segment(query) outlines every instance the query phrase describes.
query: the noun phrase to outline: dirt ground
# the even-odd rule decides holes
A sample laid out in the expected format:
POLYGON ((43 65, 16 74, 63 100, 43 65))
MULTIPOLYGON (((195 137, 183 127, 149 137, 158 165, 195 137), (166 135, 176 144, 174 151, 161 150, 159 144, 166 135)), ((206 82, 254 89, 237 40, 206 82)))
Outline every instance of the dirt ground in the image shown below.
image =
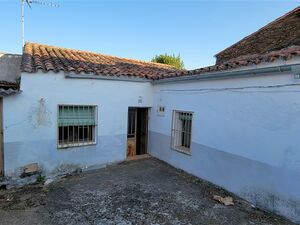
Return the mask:
POLYGON ((187 224, 223 225, 227 224, 240 225, 253 225, 257 224, 272 225, 294 224, 273 214, 265 212, 252 208, 250 204, 223 190, 209 183, 189 175, 155 159, 150 158, 136 161, 131 161, 65 178, 61 180, 54 182, 47 186, 37 185, 32 185, 17 189, 5 190, 0 190, 0 224, 19 225, 47 224, 66 225, 83 224, 81 225, 116 224, 126 225, 133 224, 168 224, 172 225, 187 224), (235 202, 235 206, 225 206, 213 200, 213 195, 232 196, 235 202))

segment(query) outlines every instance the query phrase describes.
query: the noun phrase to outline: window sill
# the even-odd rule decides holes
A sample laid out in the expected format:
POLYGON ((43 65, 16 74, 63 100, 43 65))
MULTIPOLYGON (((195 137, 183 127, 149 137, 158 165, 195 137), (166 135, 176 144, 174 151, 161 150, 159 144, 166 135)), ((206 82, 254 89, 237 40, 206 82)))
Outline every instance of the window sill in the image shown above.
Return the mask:
POLYGON ((80 147, 89 146, 96 145, 96 142, 84 142, 86 143, 82 143, 66 144, 58 144, 57 148, 59 149, 63 149, 80 147))
POLYGON ((193 155, 191 153, 191 149, 184 148, 184 147, 179 146, 177 147, 171 147, 172 150, 185 154, 189 156, 193 155))

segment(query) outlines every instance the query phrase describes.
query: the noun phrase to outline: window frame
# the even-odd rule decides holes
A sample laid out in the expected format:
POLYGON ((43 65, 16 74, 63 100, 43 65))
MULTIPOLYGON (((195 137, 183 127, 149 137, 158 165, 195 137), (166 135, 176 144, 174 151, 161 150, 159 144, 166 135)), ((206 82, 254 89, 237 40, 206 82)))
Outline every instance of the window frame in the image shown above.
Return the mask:
POLYGON ((175 109, 177 110, 172 110, 172 115, 171 132, 171 144, 170 142, 171 147, 170 147, 171 149, 185 154, 190 155, 192 154, 192 144, 193 128, 194 112, 192 111, 183 110, 179 110, 175 109), (175 138, 176 138, 174 134, 175 132, 175 124, 176 114, 179 113, 184 113, 191 114, 192 117, 190 129, 190 146, 189 148, 183 147, 185 148, 179 148, 175 146, 175 138))
POLYGON ((136 138, 137 122, 137 108, 135 108, 129 107, 128 109, 128 113, 127 130, 127 138, 136 138), (133 124, 130 124, 131 120, 130 121, 129 114, 131 117, 132 115, 130 115, 132 113, 133 115, 133 117, 130 119, 134 119, 132 120, 133 124), (132 125, 134 126, 130 127, 131 131, 133 131, 133 133, 131 132, 129 132, 129 126, 132 125), (132 110, 131 112, 129 111, 132 110))
POLYGON ((56 126, 57 130, 57 149, 64 149, 78 147, 92 146, 97 144, 98 134, 98 105, 88 104, 58 104, 57 107, 57 122, 56 126), (76 143, 60 144, 59 141, 59 108, 62 107, 66 107, 64 106, 81 107, 79 106, 88 107, 94 107, 95 111, 95 116, 94 135, 94 141, 92 141, 88 143, 76 143))

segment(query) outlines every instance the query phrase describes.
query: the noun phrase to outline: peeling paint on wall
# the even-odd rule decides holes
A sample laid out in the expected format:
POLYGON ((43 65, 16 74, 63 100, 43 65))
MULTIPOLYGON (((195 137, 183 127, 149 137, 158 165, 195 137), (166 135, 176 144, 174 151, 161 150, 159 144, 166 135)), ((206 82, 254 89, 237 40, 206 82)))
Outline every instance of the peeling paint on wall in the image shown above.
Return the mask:
POLYGON ((35 129, 36 127, 43 126, 49 127, 52 125, 51 116, 52 112, 47 108, 45 100, 42 97, 31 109, 30 113, 29 114, 29 120, 35 129))

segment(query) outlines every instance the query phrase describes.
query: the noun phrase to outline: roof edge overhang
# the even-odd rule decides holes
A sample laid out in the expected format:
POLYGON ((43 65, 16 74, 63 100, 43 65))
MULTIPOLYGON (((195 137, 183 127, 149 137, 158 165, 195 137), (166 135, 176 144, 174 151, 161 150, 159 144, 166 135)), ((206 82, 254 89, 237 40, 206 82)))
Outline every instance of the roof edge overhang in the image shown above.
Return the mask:
POLYGON ((0 88, 0 97, 2 97, 12 95, 20 94, 22 92, 21 90, 11 89, 6 89, 0 88))
POLYGON ((153 84, 174 83, 172 82, 186 82, 198 80, 211 80, 222 79, 246 77, 255 77, 269 74, 271 73, 276 74, 280 74, 286 72, 290 72, 295 74, 293 75, 299 75, 300 73, 300 63, 295 64, 268 67, 260 68, 243 69, 237 70, 226 71, 214 72, 201 73, 199 74, 183 76, 170 78, 166 78, 153 81, 153 84))
MULTIPOLYGON (((220 71, 200 73, 199 74, 179 76, 173 77, 167 77, 155 80, 151 79, 131 76, 119 76, 103 75, 89 74, 83 73, 85 74, 67 73, 63 72, 65 77, 69 79, 96 79, 101 80, 120 81, 135 82, 139 82, 157 84, 177 82, 186 82, 198 80, 207 80, 226 79, 252 77, 267 75, 271 73, 274 74, 281 74, 285 72, 290 72, 300 77, 300 63, 295 63, 293 64, 272 66, 257 68, 244 68, 233 70, 220 71)), ((22 73, 27 73, 26 71, 22 73)), ((0 93, 1 96, 1 90, 0 93)))
POLYGON ((66 73, 65 76, 66 78, 81 79, 91 79, 108 80, 119 81, 136 82, 151 82, 154 80, 150 79, 137 77, 129 76, 120 76, 102 75, 84 74, 78 74, 66 73))

